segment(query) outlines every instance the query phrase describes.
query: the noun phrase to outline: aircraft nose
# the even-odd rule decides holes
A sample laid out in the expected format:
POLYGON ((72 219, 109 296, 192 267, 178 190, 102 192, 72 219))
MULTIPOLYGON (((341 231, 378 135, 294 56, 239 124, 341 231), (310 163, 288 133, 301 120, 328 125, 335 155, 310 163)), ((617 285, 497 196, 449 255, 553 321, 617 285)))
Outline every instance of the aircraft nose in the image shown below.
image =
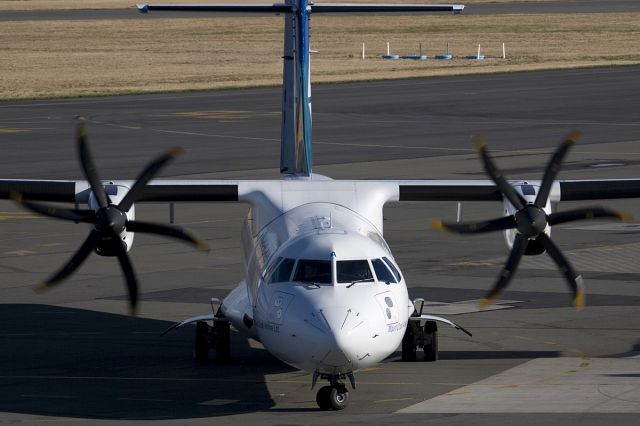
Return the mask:
POLYGON ((328 369, 333 369, 337 372, 348 372, 358 368, 359 364, 366 358, 371 356, 370 349, 370 341, 372 337, 370 331, 370 326, 362 313, 356 310, 346 307, 328 307, 317 310, 316 320, 321 320, 326 331, 326 340, 322 346, 318 355, 320 363, 328 369))

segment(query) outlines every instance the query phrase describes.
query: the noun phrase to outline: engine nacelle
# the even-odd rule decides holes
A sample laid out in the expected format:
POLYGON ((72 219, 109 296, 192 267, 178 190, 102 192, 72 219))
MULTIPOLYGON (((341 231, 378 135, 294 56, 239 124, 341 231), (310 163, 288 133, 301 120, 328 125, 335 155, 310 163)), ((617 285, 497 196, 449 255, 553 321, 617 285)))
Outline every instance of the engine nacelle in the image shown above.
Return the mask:
MULTIPOLYGON (((524 199, 527 204, 533 204, 540 188, 540 182, 531 183, 526 181, 521 181, 512 185, 516 192, 524 199)), ((530 239, 525 252, 525 255, 536 255, 544 253, 545 249, 534 239, 530 239)), ((504 231, 506 243, 510 250, 512 249, 517 231, 515 228, 504 231)), ((504 214, 506 216, 514 216, 518 210, 505 198, 503 198, 504 214)), ((551 202, 547 198, 547 202, 543 209, 547 215, 551 214, 551 202)), ((551 227, 547 224, 543 232, 550 237, 551 227)))
MULTIPOLYGON (((121 185, 116 185, 112 183, 108 183, 104 187, 107 194, 112 205, 117 206, 122 200, 129 190, 131 188, 121 185)), ((110 247, 112 241, 104 240, 97 244, 96 253, 103 256, 114 256, 115 254, 110 247)), ((119 234, 120 239, 124 242, 127 253, 132 248, 134 237, 134 232, 128 232, 125 227, 124 231, 119 234)), ((88 201, 88 207, 97 213, 100 208, 99 204, 92 190, 89 196, 88 201)), ((132 205, 128 211, 123 212, 126 216, 126 220, 130 221, 135 219, 135 205, 132 205)))

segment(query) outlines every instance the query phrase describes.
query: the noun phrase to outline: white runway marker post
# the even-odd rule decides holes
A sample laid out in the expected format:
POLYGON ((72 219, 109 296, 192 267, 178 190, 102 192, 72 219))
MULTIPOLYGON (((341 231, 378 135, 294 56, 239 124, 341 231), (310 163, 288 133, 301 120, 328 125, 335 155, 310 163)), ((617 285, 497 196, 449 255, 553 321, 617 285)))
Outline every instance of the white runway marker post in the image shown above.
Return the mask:
POLYGON ((502 46, 502 58, 505 59, 506 59, 506 53, 505 44, 503 41, 502 46))
POLYGON ((387 56, 391 55, 390 54, 390 44, 389 42, 385 43, 387 44, 387 56))
POLYGON ((362 60, 366 59, 365 58, 365 44, 363 41, 362 46, 362 60))

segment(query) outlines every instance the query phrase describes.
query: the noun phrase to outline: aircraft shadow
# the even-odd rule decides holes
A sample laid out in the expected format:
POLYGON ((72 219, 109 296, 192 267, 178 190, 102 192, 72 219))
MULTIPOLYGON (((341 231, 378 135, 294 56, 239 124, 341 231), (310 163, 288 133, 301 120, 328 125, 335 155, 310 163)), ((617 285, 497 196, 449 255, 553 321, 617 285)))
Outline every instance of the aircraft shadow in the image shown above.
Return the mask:
MULTIPOLYGON (((561 353, 557 351, 532 351, 528 350, 524 351, 477 351, 473 350, 457 351, 444 351, 440 350, 438 354, 438 360, 462 360, 485 359, 495 360, 496 359, 524 359, 547 358, 561 357, 561 353)), ((414 362, 423 363, 423 354, 421 350, 417 350, 417 360, 414 362)), ((404 362, 399 360, 401 352, 397 351, 390 357, 398 362, 404 362)))
POLYGON ((561 357, 561 353, 556 351, 480 351, 468 350, 470 351, 439 351, 439 360, 456 360, 479 359, 524 359, 547 358, 561 357))
POLYGON ((160 333, 171 324, 164 321, 134 318, 85 310, 31 304, 5 304, 0 306, 0 411, 51 416, 103 419, 179 419, 209 417, 270 409, 275 405, 265 384, 265 374, 294 371, 263 350, 250 348, 246 339, 237 333, 232 333, 232 363, 222 365, 213 363, 197 364, 192 360, 192 326, 160 338, 160 333))

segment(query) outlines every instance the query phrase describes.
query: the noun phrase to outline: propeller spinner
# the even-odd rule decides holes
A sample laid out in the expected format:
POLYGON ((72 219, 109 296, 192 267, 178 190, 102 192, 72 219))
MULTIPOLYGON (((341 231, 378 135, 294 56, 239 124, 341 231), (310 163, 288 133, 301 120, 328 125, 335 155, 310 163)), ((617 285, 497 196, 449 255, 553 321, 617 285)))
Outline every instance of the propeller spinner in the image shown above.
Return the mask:
POLYGON ((533 203, 528 203, 509 183, 490 157, 483 139, 479 136, 475 138, 475 143, 485 169, 503 196, 515 209, 515 214, 491 220, 466 223, 455 223, 433 220, 432 224, 435 228, 463 234, 480 233, 516 229, 514 242, 506 263, 493 287, 480 302, 481 308, 490 305, 507 286, 515 273, 522 257, 525 253, 530 242, 539 243, 550 256, 562 272, 573 295, 573 306, 579 310, 584 306, 584 290, 583 279, 575 270, 546 232, 547 227, 563 223, 587 219, 610 217, 629 222, 630 216, 608 208, 599 206, 573 209, 566 211, 548 214, 544 209, 548 201, 552 185, 560 169, 562 162, 568 151, 581 135, 578 131, 567 136, 554 153, 546 167, 540 187, 533 203))
POLYGON ((81 166, 99 207, 95 210, 73 210, 37 203, 22 199, 21 194, 13 193, 12 199, 32 211, 51 217, 59 219, 92 224, 93 228, 81 246, 67 263, 43 283, 35 287, 36 291, 48 289, 58 284, 77 270, 94 249, 103 255, 108 255, 117 257, 125 278, 128 290, 131 313, 134 315, 138 300, 138 283, 125 245, 120 236, 124 231, 146 233, 166 236, 192 244, 202 251, 209 251, 208 247, 203 241, 182 228, 160 224, 129 220, 127 214, 133 205, 143 194, 147 183, 170 161, 182 152, 182 148, 174 148, 159 156, 148 165, 137 178, 133 185, 118 205, 112 203, 101 182, 91 155, 87 138, 85 121, 80 121, 77 131, 77 145, 81 166))

